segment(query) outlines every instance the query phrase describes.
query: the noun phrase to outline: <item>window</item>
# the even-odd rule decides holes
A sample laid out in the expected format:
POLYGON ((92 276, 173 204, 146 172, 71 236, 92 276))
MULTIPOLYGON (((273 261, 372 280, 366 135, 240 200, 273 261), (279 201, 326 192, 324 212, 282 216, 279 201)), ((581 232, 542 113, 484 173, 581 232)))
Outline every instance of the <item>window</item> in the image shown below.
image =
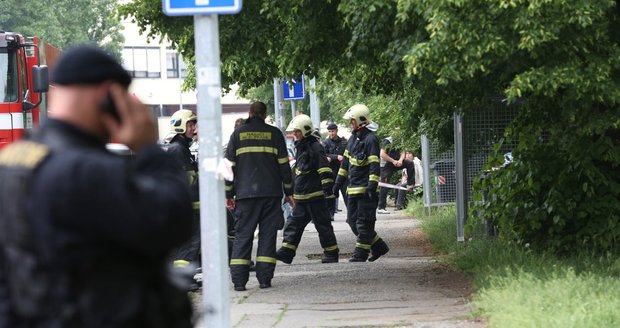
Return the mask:
POLYGON ((153 47, 127 47, 122 50, 123 65, 128 72, 134 77, 139 78, 161 78, 160 57, 160 49, 153 47))
POLYGON ((5 102, 14 102, 18 101, 18 84, 17 63, 16 58, 15 51, 10 51, 6 52, 0 52, 0 101, 5 102))
POLYGON ((187 77, 186 66, 182 58, 178 53, 169 51, 166 55, 166 59, 167 75, 168 78, 179 78, 179 70, 181 73, 181 77, 183 78, 187 77), (180 63, 180 68, 179 66, 180 63))

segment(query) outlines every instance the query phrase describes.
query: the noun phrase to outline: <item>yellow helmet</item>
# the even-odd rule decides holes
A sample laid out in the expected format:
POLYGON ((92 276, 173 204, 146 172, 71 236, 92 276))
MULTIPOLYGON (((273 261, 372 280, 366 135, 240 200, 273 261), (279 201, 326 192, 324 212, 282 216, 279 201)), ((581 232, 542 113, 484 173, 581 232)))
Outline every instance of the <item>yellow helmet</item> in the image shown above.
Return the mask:
POLYGON ((192 121, 196 122, 197 118, 196 114, 190 110, 182 109, 177 111, 171 116, 170 123, 170 129, 171 133, 180 134, 186 133, 187 122, 192 121))
POLYGON ((293 119, 289 124, 287 128, 286 127, 286 132, 293 132, 297 129, 301 131, 304 137, 309 136, 313 131, 313 126, 311 118, 307 115, 303 114, 295 117, 293 119))
POLYGON ((370 123, 370 112, 367 106, 363 104, 357 104, 350 107, 344 115, 343 118, 349 122, 352 118, 356 121, 359 126, 363 126, 370 123))

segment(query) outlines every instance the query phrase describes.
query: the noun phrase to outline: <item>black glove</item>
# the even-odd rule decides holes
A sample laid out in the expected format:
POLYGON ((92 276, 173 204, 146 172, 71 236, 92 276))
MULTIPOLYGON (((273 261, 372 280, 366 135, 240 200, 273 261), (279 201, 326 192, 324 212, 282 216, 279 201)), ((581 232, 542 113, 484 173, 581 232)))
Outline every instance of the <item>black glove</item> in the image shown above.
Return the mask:
POLYGON ((369 199, 374 200, 377 196, 377 194, 376 189, 372 188, 367 188, 366 193, 369 199))
POLYGON ((335 184, 334 184, 332 188, 332 194, 334 195, 338 195, 339 193, 340 187, 341 189, 341 185, 335 184))

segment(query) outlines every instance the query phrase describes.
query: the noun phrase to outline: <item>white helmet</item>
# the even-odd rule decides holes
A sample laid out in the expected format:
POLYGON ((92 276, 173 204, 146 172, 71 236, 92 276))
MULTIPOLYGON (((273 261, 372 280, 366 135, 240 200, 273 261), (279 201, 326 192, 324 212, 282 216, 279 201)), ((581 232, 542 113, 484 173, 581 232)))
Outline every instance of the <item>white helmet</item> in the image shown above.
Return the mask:
POLYGON ((182 109, 177 111, 171 116, 170 123, 170 129, 171 133, 178 134, 182 134, 186 132, 187 122, 192 121, 196 122, 197 118, 196 114, 190 110, 182 109))
POLYGON ((305 138, 313 133, 313 127, 311 118, 308 115, 302 114, 293 118, 286 129, 286 132, 294 132, 294 130, 300 130, 305 138))
POLYGON ((348 121, 354 119, 359 126, 363 126, 370 123, 370 112, 367 106, 363 104, 357 104, 350 107, 344 115, 343 118, 348 121))

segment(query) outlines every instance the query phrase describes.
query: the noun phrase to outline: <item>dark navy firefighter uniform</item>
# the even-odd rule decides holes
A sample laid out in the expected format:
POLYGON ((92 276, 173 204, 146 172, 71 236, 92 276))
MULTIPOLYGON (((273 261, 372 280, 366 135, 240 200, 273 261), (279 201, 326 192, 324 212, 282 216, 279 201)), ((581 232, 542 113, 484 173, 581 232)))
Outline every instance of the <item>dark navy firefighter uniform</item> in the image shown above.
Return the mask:
POLYGON ((293 196, 296 202, 296 207, 291 216, 287 219, 283 232, 283 241, 282 246, 277 253, 277 258, 283 262, 290 264, 294 257, 306 226, 312 220, 319 235, 319 240, 324 252, 322 259, 322 263, 338 262, 339 250, 331 222, 331 218, 325 201, 326 197, 332 196, 333 181, 332 172, 328 165, 325 152, 321 144, 314 136, 310 135, 296 142, 295 184, 293 196))
POLYGON ((339 170, 334 189, 341 185, 348 179, 347 191, 348 195, 347 222, 357 237, 357 241, 353 256, 349 261, 362 262, 367 260, 371 249, 374 255, 368 260, 373 261, 380 256, 387 253, 388 246, 375 231, 376 211, 378 200, 377 194, 379 189, 378 184, 380 176, 379 143, 374 133, 365 127, 351 134, 346 148, 343 161, 339 170))
POLYGON ((19 328, 24 327, 191 327, 191 307, 185 291, 174 287, 168 280, 167 258, 171 252, 189 237, 191 229, 191 203, 187 179, 177 162, 155 144, 144 147, 130 161, 107 151, 103 141, 65 122, 48 119, 32 139, 7 146, 0 153, 0 327, 19 328))
POLYGON ((292 177, 284 136, 280 130, 273 126, 266 124, 262 118, 255 116, 250 118, 241 126, 234 131, 227 146, 226 158, 233 163, 234 181, 225 183, 226 198, 235 198, 236 235, 234 240, 230 263, 231 277, 236 290, 244 290, 249 277, 251 253, 255 229, 259 226, 258 244, 255 269, 257 278, 261 286, 270 287, 276 263, 276 245, 277 231, 283 221, 282 202, 283 193, 288 196, 293 194, 292 177))
MULTIPOLYGON (((338 155, 343 155, 347 145, 347 138, 339 137, 333 141, 331 138, 327 138, 324 142, 325 151, 327 156, 330 160, 329 162, 329 166, 332 171, 332 177, 335 181, 339 169, 342 163, 338 159, 338 155)), ((334 199, 328 199, 328 207, 330 211, 331 215, 332 215, 336 212, 338 193, 334 193, 334 199)), ((346 206, 348 198, 346 192, 346 183, 343 183, 338 191, 343 194, 343 199, 346 206)))
POLYGON ((200 224, 200 213, 198 168, 198 164, 195 158, 190 151, 190 145, 194 141, 183 134, 177 134, 172 138, 167 146, 167 152, 172 154, 180 163, 186 173, 190 186, 190 190, 192 198, 193 207, 192 234, 191 238, 178 249, 174 257, 176 264, 180 261, 194 263, 197 267, 201 267, 201 247, 200 224))

